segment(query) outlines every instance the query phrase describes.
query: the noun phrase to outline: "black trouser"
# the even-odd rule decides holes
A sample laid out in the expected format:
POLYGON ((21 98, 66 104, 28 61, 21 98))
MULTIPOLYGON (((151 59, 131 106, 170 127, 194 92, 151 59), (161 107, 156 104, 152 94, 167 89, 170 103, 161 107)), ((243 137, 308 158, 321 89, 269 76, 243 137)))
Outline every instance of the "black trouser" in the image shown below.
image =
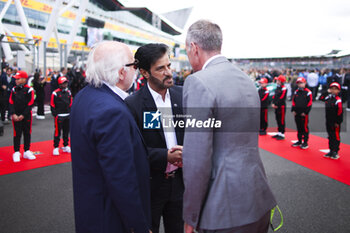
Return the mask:
POLYGON ((340 139, 340 123, 338 127, 336 127, 334 122, 327 122, 326 120, 326 126, 328 135, 329 143, 329 147, 330 151, 338 152, 339 151, 340 139))
POLYGON ((183 200, 183 184, 182 177, 175 173, 175 177, 171 177, 164 179, 159 188, 151 191, 151 202, 152 224, 152 233, 159 233, 159 229, 161 216, 163 216, 163 220, 165 233, 184 233, 184 223, 182 218, 183 200))
POLYGON ((23 117, 25 118, 21 121, 17 121, 17 122, 12 120, 13 124, 14 134, 13 143, 14 141, 14 151, 16 152, 20 150, 20 146, 21 138, 22 133, 23 133, 24 139, 24 151, 26 151, 30 149, 31 135, 32 120, 32 116, 30 113, 30 115, 23 117))
POLYGON ((277 109, 275 109, 276 120, 278 125, 278 132, 282 133, 283 135, 285 132, 285 120, 286 106, 284 105, 280 106, 279 105, 277 109))
POLYGON ((318 85, 314 87, 310 87, 310 89, 312 93, 313 100, 315 100, 318 92, 318 85))
POLYGON ((347 92, 347 108, 350 108, 350 87, 349 85, 347 92))
POLYGON ((36 99, 37 107, 38 105, 37 114, 38 115, 44 116, 45 115, 44 112, 44 100, 45 96, 37 95, 36 99))
MULTIPOLYGON (((1 99, 1 96, 0 98, 0 111, 1 119, 0 119, 1 121, 5 121, 5 116, 7 104, 6 103, 6 98, 1 99)), ((0 95, 2 95, 1 92, 0 95)))
POLYGON ((297 128, 298 133, 297 134, 298 140, 299 142, 303 142, 307 143, 309 138, 309 129, 308 125, 309 117, 308 115, 302 116, 298 114, 295 116, 295 120, 297 128))
POLYGON ((5 112, 7 109, 7 117, 10 122, 11 119, 11 114, 12 114, 14 113, 10 113, 10 109, 9 100, 11 92, 8 92, 8 95, 6 96, 5 105, 5 112))
POLYGON ((69 117, 62 117, 56 116, 55 119, 55 125, 54 142, 54 146, 55 148, 59 147, 60 138, 61 134, 61 131, 63 131, 63 144, 64 146, 68 146, 69 140, 68 135, 69 137, 69 117))
POLYGON ((268 124, 268 109, 266 108, 261 108, 260 121, 260 130, 266 131, 268 124))

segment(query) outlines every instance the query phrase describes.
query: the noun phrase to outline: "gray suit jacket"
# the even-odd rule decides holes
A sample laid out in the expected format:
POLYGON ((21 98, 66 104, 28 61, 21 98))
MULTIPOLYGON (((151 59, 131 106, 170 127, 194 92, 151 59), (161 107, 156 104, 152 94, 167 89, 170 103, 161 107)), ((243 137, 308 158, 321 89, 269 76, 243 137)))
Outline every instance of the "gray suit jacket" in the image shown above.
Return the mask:
POLYGON ((256 222, 265 214, 277 204, 268 184, 262 162, 260 158, 258 144, 258 134, 260 118, 260 102, 258 93, 252 81, 240 69, 233 65, 224 57, 218 57, 211 61, 206 68, 189 76, 185 82, 183 92, 183 104, 186 114, 198 119, 214 118, 222 122, 221 128, 200 130, 186 128, 184 141, 183 158, 183 175, 185 187, 183 213, 185 222, 193 226, 210 230, 231 228, 256 222))

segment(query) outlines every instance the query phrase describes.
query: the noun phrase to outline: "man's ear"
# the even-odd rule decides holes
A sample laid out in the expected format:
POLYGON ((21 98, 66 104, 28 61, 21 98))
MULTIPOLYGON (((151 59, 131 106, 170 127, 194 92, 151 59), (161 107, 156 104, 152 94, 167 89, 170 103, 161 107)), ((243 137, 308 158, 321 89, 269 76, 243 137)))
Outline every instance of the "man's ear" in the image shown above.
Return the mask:
POLYGON ((193 54, 199 55, 198 54, 199 51, 198 50, 198 45, 196 43, 192 42, 191 43, 190 49, 192 50, 193 54))
POLYGON ((146 78, 147 80, 149 77, 149 72, 141 68, 139 70, 142 76, 146 78))
POLYGON ((122 81, 125 79, 126 75, 126 71, 123 66, 118 72, 119 76, 119 80, 123 80, 122 81))

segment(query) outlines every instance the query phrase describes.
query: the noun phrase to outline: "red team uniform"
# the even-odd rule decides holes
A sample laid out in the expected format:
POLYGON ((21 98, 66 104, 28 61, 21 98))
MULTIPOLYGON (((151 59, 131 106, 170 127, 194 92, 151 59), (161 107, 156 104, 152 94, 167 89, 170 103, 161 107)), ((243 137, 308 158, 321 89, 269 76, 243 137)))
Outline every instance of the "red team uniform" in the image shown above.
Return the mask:
MULTIPOLYGON (((297 132, 298 141, 291 146, 295 147, 299 146, 303 149, 308 149, 309 129, 308 125, 309 119, 309 113, 311 109, 312 103, 312 92, 307 88, 298 88, 294 93, 294 94, 292 98, 292 106, 291 111, 296 113, 295 114, 295 120, 297 128, 298 134, 297 132)), ((306 81, 303 77, 299 77, 296 82, 299 83, 299 82, 306 83, 306 81)))

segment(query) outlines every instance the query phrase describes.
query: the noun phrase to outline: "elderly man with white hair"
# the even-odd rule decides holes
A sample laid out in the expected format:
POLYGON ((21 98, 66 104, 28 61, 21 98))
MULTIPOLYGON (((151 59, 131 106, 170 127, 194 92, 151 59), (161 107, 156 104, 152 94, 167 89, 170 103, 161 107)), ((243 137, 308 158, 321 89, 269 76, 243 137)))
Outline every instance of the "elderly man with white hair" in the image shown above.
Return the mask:
POLYGON ((133 56, 129 48, 124 44, 116 42, 102 42, 93 48, 89 55, 86 72, 87 76, 86 80, 89 85, 79 92, 74 99, 71 114, 71 125, 70 129, 71 135, 72 162, 74 201, 76 232, 136 232, 149 232, 151 220, 150 205, 149 170, 146 148, 143 142, 142 137, 132 116, 124 102, 128 90, 132 84, 135 73, 133 56))

